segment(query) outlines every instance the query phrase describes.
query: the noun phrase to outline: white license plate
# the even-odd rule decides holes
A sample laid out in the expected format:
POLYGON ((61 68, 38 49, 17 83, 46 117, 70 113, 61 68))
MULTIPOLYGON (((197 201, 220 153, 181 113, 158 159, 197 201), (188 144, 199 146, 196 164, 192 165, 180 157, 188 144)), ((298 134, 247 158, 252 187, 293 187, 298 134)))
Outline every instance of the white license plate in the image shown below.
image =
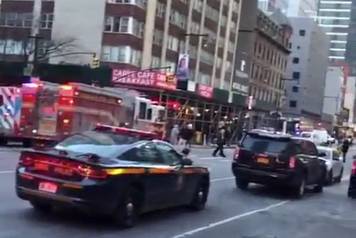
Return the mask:
POLYGON ((56 193, 58 188, 58 185, 53 183, 46 182, 43 182, 39 183, 39 190, 42 191, 52 193, 56 193))

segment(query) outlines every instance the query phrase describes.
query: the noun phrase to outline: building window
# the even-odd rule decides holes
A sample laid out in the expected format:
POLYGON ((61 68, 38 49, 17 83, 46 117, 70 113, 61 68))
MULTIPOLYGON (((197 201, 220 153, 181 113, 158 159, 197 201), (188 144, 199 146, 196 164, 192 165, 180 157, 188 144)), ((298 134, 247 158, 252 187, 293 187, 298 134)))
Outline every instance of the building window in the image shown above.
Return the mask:
POLYGON ((52 29, 53 21, 53 14, 42 14, 41 16, 41 20, 40 24, 42 29, 52 29))
MULTIPOLYGON (((25 51, 26 44, 22 41, 17 41, 9 39, 7 40, 0 40, 0 54, 9 55, 24 55, 25 51)), ((26 51, 32 50, 30 44, 28 45, 27 46, 26 51)))
POLYGON ((147 0, 108 0, 109 3, 127 4, 133 4, 138 6, 142 8, 145 8, 146 6, 147 0))
POLYGON ((299 87, 297 86, 293 86, 292 89, 292 91, 296 93, 299 92, 299 87))
POLYGON ((174 36, 169 35, 168 38, 168 46, 167 48, 174 51, 178 51, 178 45, 179 43, 178 38, 172 37, 174 36))
POLYGON ((301 47, 299 46, 297 46, 298 51, 301 47))
POLYGON ((160 67, 160 61, 161 61, 159 57, 157 57, 153 56, 151 60, 151 66, 152 68, 159 67, 160 67))
POLYGON ((297 106, 297 101, 294 100, 290 100, 289 103, 289 107, 294 108, 298 107, 297 106))
POLYGON ((130 18, 128 17, 119 17, 107 16, 105 20, 105 29, 104 27, 105 32, 116 32, 125 33, 129 33, 129 24, 130 18))
POLYGON ((299 62, 299 58, 298 57, 294 57, 293 60, 293 64, 298 64, 299 62))
POLYGON ((293 72, 293 79, 300 79, 300 72, 293 72))
POLYGON ((140 66, 142 57, 142 52, 134 49, 128 46, 103 46, 102 55, 102 60, 108 62, 121 63, 132 64, 130 65, 140 66))
POLYGON ((163 43, 163 31, 162 31, 155 29, 155 31, 153 37, 153 43, 156 45, 161 46, 163 43))
POLYGON ((299 35, 301 36, 305 36, 306 32, 305 30, 299 30, 299 35))
POLYGON ((126 33, 132 34, 140 38, 143 38, 144 30, 144 23, 140 22, 136 19, 132 17, 119 17, 107 16, 105 19, 104 33, 105 32, 126 33))
POLYGON ((9 12, 11 13, 4 13, 0 14, 0 25, 2 26, 17 27, 26 28, 30 28, 32 25, 33 16, 32 13, 13 13, 9 12))

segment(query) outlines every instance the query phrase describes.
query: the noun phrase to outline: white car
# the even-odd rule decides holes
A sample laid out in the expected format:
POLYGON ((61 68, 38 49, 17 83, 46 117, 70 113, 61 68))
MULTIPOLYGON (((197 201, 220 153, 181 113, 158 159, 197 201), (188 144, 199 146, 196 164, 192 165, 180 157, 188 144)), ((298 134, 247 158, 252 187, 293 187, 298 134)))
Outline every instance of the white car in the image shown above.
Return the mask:
POLYGON ((325 179, 327 184, 332 184, 335 180, 335 182, 340 183, 343 175, 343 169, 344 171, 343 164, 343 160, 342 156, 338 151, 336 148, 326 147, 322 146, 318 146, 317 148, 319 153, 319 159, 321 159, 325 161, 327 166, 327 174, 325 179))
POLYGON ((328 139, 329 136, 326 130, 315 130, 308 132, 306 131, 301 133, 300 136, 301 137, 311 141, 317 145, 319 145, 324 144, 329 142, 328 139))

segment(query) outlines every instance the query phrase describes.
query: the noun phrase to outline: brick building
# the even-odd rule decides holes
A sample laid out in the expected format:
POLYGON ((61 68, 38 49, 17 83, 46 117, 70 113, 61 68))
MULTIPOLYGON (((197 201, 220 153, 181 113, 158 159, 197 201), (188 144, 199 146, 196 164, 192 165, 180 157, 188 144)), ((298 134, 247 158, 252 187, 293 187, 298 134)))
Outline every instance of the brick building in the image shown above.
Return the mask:
MULTIPOLYGON (((92 52, 101 56, 102 63, 115 67, 133 69, 144 69, 152 67, 160 67, 171 66, 171 70, 175 70, 179 52, 189 54, 190 60, 189 67, 191 80, 200 83, 228 90, 233 76, 234 55, 237 39, 240 6, 238 0, 219 1, 215 0, 199 0, 195 1, 183 0, 174 1, 170 0, 105 0, 75 0, 48 1, 42 0, 2 0, 0 31, 0 56, 6 60, 21 60, 25 47, 31 47, 31 40, 26 41, 30 35, 38 32, 44 40, 52 40, 61 42, 70 39, 74 40, 71 50, 77 52, 92 52), (187 36, 186 33, 208 35, 207 37, 187 36)), ((91 60, 91 54, 78 55, 62 57, 57 57, 50 60, 51 63, 61 63, 88 64, 91 60)))

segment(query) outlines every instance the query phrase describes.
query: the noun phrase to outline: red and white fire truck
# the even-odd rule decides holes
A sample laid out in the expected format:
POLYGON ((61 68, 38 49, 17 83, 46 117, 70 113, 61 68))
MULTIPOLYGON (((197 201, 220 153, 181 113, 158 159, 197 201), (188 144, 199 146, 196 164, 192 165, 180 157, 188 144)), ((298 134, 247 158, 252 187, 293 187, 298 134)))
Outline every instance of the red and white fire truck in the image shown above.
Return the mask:
POLYGON ((92 129, 98 124, 102 124, 116 126, 123 126, 136 129, 155 132, 164 135, 165 123, 165 108, 158 105, 154 105, 151 100, 145 98, 137 91, 119 88, 101 88, 84 84, 76 83, 70 83, 65 85, 61 85, 45 82, 37 81, 39 82, 23 84, 20 88, 12 87, 0 87, 0 143, 4 144, 10 141, 22 141, 25 146, 30 146, 34 141, 39 142, 48 142, 58 140, 70 134, 76 133, 92 129))

